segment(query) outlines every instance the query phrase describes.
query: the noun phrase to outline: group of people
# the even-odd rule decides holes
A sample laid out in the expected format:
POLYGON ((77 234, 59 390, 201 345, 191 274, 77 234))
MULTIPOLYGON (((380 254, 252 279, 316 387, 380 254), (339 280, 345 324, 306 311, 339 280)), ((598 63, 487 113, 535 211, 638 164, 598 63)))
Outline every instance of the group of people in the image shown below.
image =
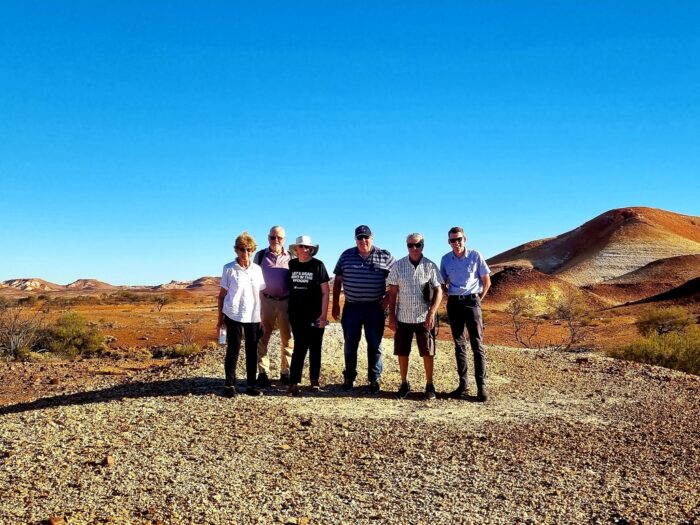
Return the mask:
MULTIPOLYGON (((424 239, 421 233, 410 233, 406 240, 408 255, 396 261, 389 251, 375 246, 371 229, 364 224, 355 228, 355 246, 344 251, 335 266, 331 313, 335 321, 340 320, 344 336, 344 373, 343 390, 350 391, 355 387, 358 348, 363 328, 367 345, 367 378, 370 393, 377 394, 381 391, 382 355, 381 344, 388 310, 388 325, 394 333, 394 353, 398 358, 401 380, 396 396, 404 399, 412 389, 408 380, 409 357, 414 336, 424 364, 426 384, 424 398, 435 399, 436 391, 433 381, 437 311, 445 292, 447 296, 447 313, 454 342, 459 384, 448 396, 455 398, 466 396, 468 388, 467 337, 473 353, 477 400, 486 401, 488 397, 481 303, 491 284, 488 267, 480 252, 466 248, 467 238, 462 227, 452 227, 447 234, 451 250, 442 257, 439 267, 423 255, 424 239), (341 315, 341 293, 345 297, 341 315)), ((330 297, 329 275, 323 262, 315 258, 319 248, 308 235, 299 236, 285 251, 285 229, 274 225, 268 235, 268 247, 257 251, 255 240, 245 231, 233 243, 237 258, 224 266, 219 293, 217 330, 226 329, 225 385, 224 392, 229 398, 236 395, 236 368, 243 339, 245 344, 247 394, 256 396, 271 385, 268 349, 271 333, 279 328, 281 348, 280 382, 287 386, 288 395, 299 395, 304 364, 308 353, 310 390, 317 393, 320 389, 321 353, 330 297)))

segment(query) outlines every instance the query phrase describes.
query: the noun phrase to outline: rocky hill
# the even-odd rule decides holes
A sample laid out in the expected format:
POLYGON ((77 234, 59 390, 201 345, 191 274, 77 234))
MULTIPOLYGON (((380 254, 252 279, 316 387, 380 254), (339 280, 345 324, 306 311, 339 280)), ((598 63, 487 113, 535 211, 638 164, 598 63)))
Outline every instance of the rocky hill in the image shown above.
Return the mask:
POLYGON ((612 210, 604 213, 573 230, 552 238, 529 242, 490 258, 488 262, 496 270, 508 266, 517 266, 534 269, 540 272, 560 278, 578 286, 591 285, 616 279, 657 261, 679 256, 700 254, 700 217, 688 216, 652 208, 633 207, 612 210))
POLYGON ((79 279, 65 286, 66 291, 67 290, 94 291, 103 291, 114 290, 118 288, 118 287, 112 285, 95 279, 79 279))

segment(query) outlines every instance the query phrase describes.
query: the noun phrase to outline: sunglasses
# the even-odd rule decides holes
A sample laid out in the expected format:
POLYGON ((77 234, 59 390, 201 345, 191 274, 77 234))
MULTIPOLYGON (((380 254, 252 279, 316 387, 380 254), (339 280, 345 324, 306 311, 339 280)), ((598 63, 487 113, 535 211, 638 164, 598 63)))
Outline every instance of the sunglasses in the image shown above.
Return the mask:
POLYGON ((282 241, 284 238, 285 237, 269 235, 268 238, 270 241, 275 240, 282 241))
POLYGON ((461 242, 465 239, 462 237, 457 237, 453 238, 449 238, 449 243, 453 244, 454 243, 461 242))
POLYGON ((236 247, 236 250, 240 252, 244 252, 251 253, 255 252, 255 248, 248 248, 240 246, 236 247))
POLYGON ((297 249, 301 249, 307 251, 311 251, 313 248, 310 246, 299 245, 298 244, 297 249))
POLYGON ((417 243, 407 243, 407 248, 409 249, 416 248, 414 249, 419 249, 423 248, 424 244, 421 242, 417 243))
POLYGON ((370 236, 368 235, 358 235, 357 237, 356 235, 356 240, 366 240, 370 238, 370 236))

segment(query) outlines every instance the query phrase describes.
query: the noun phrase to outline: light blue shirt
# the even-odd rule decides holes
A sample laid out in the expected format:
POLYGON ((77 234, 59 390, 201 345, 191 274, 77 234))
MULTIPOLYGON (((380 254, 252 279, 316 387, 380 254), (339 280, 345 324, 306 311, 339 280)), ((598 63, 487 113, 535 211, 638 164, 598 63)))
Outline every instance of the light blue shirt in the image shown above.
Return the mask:
POLYGON ((447 295, 456 295, 479 294, 483 291, 482 277, 489 274, 490 270, 482 256, 478 251, 466 249, 463 257, 458 257, 451 251, 442 257, 440 267, 440 273, 443 280, 448 284, 447 295))

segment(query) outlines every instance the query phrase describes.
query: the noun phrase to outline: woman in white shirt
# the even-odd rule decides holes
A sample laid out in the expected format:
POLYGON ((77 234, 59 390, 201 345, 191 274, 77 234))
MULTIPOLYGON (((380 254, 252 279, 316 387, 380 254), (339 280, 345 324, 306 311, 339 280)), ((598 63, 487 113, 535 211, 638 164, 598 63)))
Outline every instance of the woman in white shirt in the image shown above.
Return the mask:
POLYGON ((236 370, 242 339, 245 339, 247 387, 246 394, 256 396, 263 394, 256 387, 257 355, 257 344, 261 334, 260 299, 260 291, 264 289, 265 285, 261 268, 251 260, 257 247, 254 238, 246 232, 242 232, 236 239, 234 249, 237 256, 235 260, 225 265, 223 269, 218 300, 218 314, 217 332, 225 325, 227 334, 227 350, 225 360, 225 383, 224 394, 228 397, 233 397, 237 392, 235 387, 236 377, 236 370))

